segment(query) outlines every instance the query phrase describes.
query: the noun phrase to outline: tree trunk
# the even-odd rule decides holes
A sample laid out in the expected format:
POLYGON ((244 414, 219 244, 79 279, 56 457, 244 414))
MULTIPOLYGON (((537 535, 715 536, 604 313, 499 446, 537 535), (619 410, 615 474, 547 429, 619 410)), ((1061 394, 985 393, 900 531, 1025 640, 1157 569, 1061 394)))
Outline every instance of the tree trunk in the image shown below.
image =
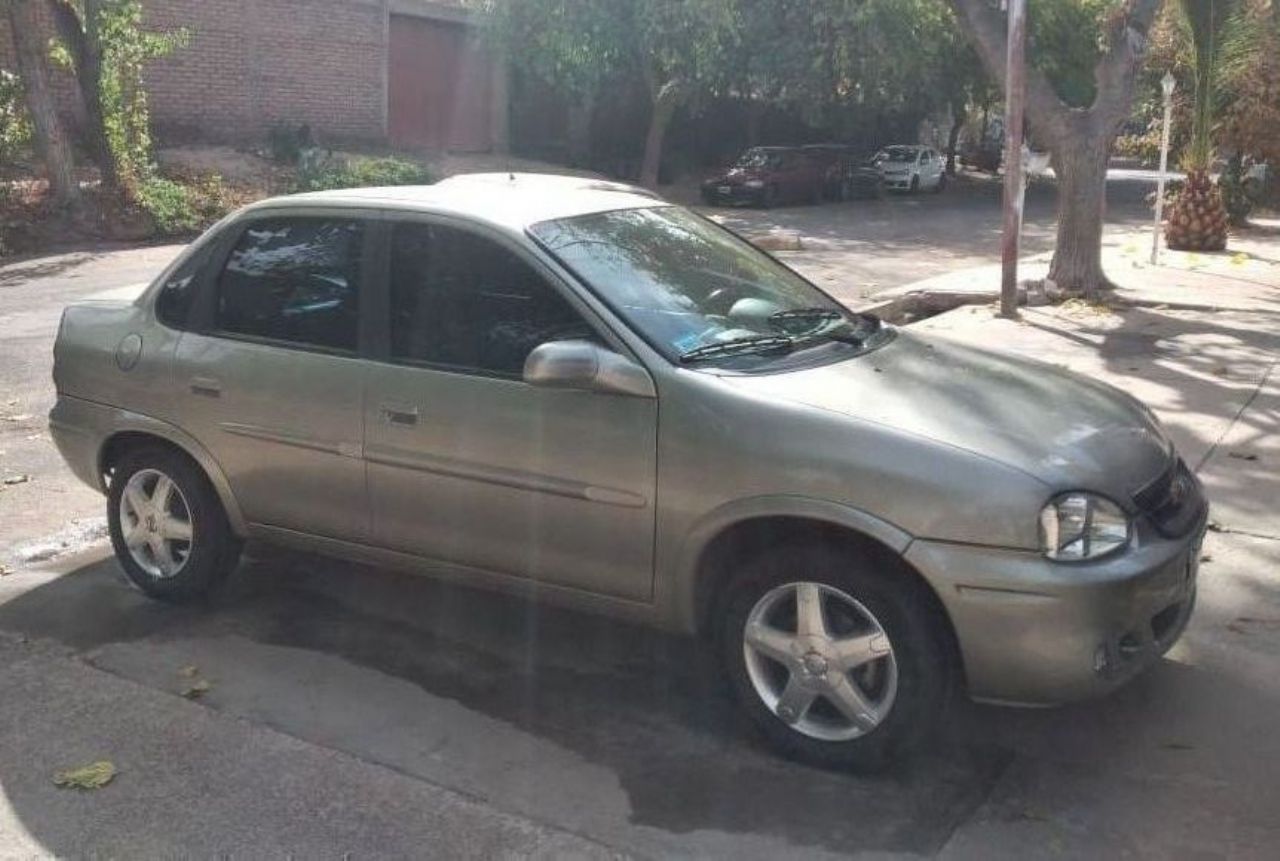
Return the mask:
POLYGON ((956 172, 957 147, 960 134, 967 120, 967 113, 963 107, 953 108, 953 117, 948 139, 946 169, 948 175, 954 176, 956 172))
POLYGON ((72 57, 77 87, 85 113, 88 153, 99 169, 104 186, 116 189, 119 185, 119 176, 106 133, 101 96, 101 48, 97 34, 97 23, 102 0, 85 0, 84 22, 70 0, 46 0, 61 39, 72 57))
POLYGON ((641 185, 655 189, 658 185, 664 139, 670 122, 683 97, 683 89, 679 81, 669 81, 660 87, 655 98, 647 135, 639 180, 641 185))
POLYGON ((1085 124, 1059 139, 1050 157, 1057 178, 1058 210, 1057 240, 1049 276, 1061 290, 1080 293, 1090 298, 1111 286, 1102 271, 1101 246, 1105 209, 1106 174, 1112 135, 1098 133, 1085 124))
POLYGON ((766 105, 762 99, 748 98, 745 105, 746 117, 746 146, 751 147, 758 145, 760 141, 761 127, 766 105))
POLYGON ((8 8, 11 30, 16 52, 17 67, 22 79, 27 106, 33 125, 37 145, 47 170, 52 201, 59 209, 74 204, 78 199, 79 191, 74 172, 74 160, 69 137, 58 111, 50 84, 45 55, 46 42, 39 24, 36 0, 10 0, 8 8))
POLYGON ((584 167, 589 164, 592 152, 592 121, 595 97, 589 96, 582 96, 571 101, 568 108, 567 125, 567 139, 569 160, 572 167, 584 167))

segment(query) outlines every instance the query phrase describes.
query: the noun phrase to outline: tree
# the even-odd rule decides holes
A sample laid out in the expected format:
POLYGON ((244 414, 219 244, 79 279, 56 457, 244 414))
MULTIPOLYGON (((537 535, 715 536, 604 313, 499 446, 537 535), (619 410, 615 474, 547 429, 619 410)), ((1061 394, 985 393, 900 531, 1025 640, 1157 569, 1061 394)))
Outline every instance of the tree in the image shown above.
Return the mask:
POLYGON ((723 84, 727 60, 736 42, 741 20, 734 0, 489 0, 485 7, 494 23, 493 32, 503 42, 512 61, 581 100, 594 101, 605 87, 628 77, 642 82, 649 97, 650 116, 639 179, 644 185, 656 186, 667 128, 676 111, 696 95, 712 92, 723 84))
MULTIPOLYGON (((1033 49, 1027 54, 1039 59, 1027 69, 1027 118, 1035 139, 1048 145, 1059 191, 1057 240, 1049 275, 1061 288, 1090 295, 1109 286, 1100 264, 1106 173, 1112 143, 1130 112, 1137 74, 1146 52, 1148 32, 1162 0, 1058 0, 1042 4, 1032 22, 1033 49), (1046 29, 1060 21, 1077 21, 1087 15, 1086 28, 1075 24, 1062 28, 1057 41, 1043 37, 1046 29)), ((1006 89, 1007 23, 991 0, 948 0, 991 76, 1006 89)))
POLYGON ((79 196, 70 137, 57 110, 50 83, 43 32, 39 24, 38 0, 8 0, 8 15, 21 79, 38 149, 48 172, 51 196, 56 207, 65 207, 75 203, 79 196))
POLYGON ((183 30, 165 33, 149 32, 142 28, 142 0, 46 0, 60 37, 55 50, 65 66, 73 73, 85 112, 88 149, 99 168, 105 186, 124 191, 127 197, 135 196, 138 186, 151 172, 151 143, 146 94, 141 74, 147 61, 167 55, 186 42, 187 33, 183 30))
POLYGON ((1232 0, 1181 0, 1183 18, 1192 48, 1192 67, 1194 75, 1194 96, 1190 143, 1183 159, 1187 179, 1171 206, 1165 236, 1170 248, 1186 250, 1222 250, 1226 246, 1228 216, 1219 189, 1215 187, 1209 174, 1213 156, 1213 129, 1218 91, 1218 68, 1228 24, 1234 13, 1232 0))

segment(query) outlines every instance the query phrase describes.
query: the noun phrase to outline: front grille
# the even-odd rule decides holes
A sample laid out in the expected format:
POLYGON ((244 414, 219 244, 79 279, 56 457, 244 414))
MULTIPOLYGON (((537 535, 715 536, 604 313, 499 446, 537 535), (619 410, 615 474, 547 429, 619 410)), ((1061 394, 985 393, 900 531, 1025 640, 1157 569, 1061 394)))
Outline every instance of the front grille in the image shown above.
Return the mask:
POLYGON ((1199 481, 1179 457, 1157 478, 1134 494, 1133 499, 1138 508, 1148 516, 1159 533, 1167 537, 1179 537, 1188 533, 1201 519, 1206 504, 1202 488, 1199 481))

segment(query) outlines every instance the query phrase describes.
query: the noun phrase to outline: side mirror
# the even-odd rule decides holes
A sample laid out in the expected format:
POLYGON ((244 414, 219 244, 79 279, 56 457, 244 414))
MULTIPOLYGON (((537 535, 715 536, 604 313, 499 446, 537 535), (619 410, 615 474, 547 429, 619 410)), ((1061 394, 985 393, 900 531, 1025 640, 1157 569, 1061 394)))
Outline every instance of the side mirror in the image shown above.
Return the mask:
POLYGON ((587 341, 576 340, 546 342, 534 349, 526 359, 523 372, 523 381, 534 386, 549 388, 575 389, 653 399, 657 395, 651 378, 645 369, 632 360, 608 349, 587 341))

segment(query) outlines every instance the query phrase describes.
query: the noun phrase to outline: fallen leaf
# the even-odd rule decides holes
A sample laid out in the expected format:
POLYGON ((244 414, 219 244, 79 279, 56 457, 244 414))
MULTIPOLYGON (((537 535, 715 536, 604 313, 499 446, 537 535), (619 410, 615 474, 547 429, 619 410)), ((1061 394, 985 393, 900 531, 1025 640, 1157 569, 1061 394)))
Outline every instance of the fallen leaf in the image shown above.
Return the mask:
POLYGON ((1219 523, 1215 521, 1211 521, 1206 527, 1208 531, 1217 532, 1224 532, 1225 528, 1219 523))
POLYGON ((27 474, 20 474, 16 475, 6 476, 3 480, 3 484, 7 486, 12 486, 22 484, 31 481, 31 476, 27 474))
POLYGON ((12 569, 5 565, 0 565, 0 577, 8 576, 13 573, 12 569))
POLYGON ((1239 266, 1244 265, 1248 262, 1249 257, 1246 253, 1239 253, 1233 254, 1230 260, 1231 265, 1239 266))
POLYGON ((211 689, 211 685, 206 679, 199 679, 187 686, 181 691, 181 695, 185 698, 193 700, 200 698, 211 689))
POLYGON ((1234 633, 1243 635, 1247 633, 1246 629, 1241 625, 1236 622, 1231 622, 1226 625, 1226 628, 1234 633))
POLYGON ((6 415, 5 420, 17 423, 31 420, 33 416, 32 414, 18 414, 7 416, 6 415))
POLYGON ((1207 563, 1212 562, 1213 558, 1211 554, 1205 554, 1201 556, 1199 561, 1202 563, 1207 563))
POLYGON ((1183 751, 1191 750, 1195 749, 1193 745, 1187 743, 1175 741, 1161 743, 1162 748, 1170 750, 1183 751))
POLYGON ((113 780, 117 772, 114 764, 109 761, 103 760, 78 768, 57 772, 54 776, 53 781, 58 787, 86 790, 95 790, 104 787, 113 780))
POLYGON ((1257 461, 1259 458, 1256 453, 1232 451, 1228 453, 1228 457, 1248 461, 1257 461))
POLYGON ((181 668, 178 674, 184 678, 195 678, 199 673, 198 667, 194 665, 188 665, 181 668))
POLYGON ((1212 372, 1213 374, 1224 377, 1229 375, 1229 368, 1224 366, 1220 366, 1213 369, 1212 372))

